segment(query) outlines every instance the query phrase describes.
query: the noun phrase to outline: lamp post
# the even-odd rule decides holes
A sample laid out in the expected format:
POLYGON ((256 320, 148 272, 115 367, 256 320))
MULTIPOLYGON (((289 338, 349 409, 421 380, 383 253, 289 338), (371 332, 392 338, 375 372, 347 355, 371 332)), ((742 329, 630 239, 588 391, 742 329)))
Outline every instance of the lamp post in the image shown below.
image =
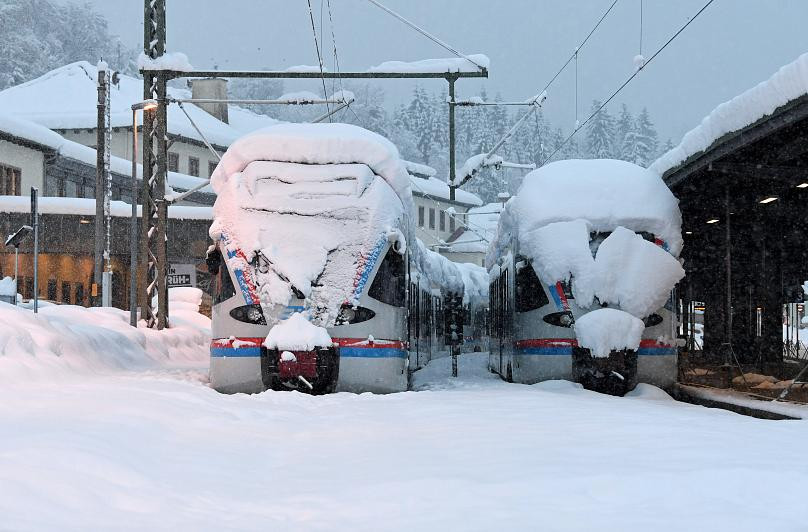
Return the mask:
POLYGON ((137 113, 140 109, 145 112, 157 108, 157 100, 149 99, 135 104, 131 106, 133 119, 132 123, 133 127, 132 148, 132 197, 130 231, 130 292, 129 296, 130 300, 129 304, 130 312, 130 325, 137 328, 137 262, 138 230, 137 201, 138 193, 137 172, 138 134, 137 113))

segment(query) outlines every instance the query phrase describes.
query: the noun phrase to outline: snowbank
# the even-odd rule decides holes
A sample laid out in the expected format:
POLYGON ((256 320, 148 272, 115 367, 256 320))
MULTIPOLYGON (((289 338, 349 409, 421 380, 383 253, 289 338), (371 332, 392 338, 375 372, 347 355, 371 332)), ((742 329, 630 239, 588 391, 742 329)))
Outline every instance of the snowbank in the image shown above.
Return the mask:
POLYGON ((171 307, 171 328, 160 331, 146 328, 143 321, 137 329, 129 326, 129 312, 113 308, 90 308, 68 305, 51 305, 42 307, 37 315, 22 307, 0 303, 0 382, 4 383, 38 379, 50 379, 85 373, 105 373, 124 370, 146 370, 169 366, 200 366, 206 363, 209 356, 210 320, 194 311, 171 307))
POLYGON ((270 331, 264 342, 265 347, 272 349, 296 351, 310 351, 320 347, 328 347, 332 345, 332 340, 325 328, 313 325, 303 313, 293 313, 290 317, 277 323, 270 331))
POLYGON ((415 72, 428 73, 461 72, 479 72, 481 67, 485 69, 490 69, 490 60, 485 54, 472 54, 467 56, 471 61, 464 58, 445 58, 420 60, 411 62, 397 61, 387 61, 368 69, 367 72, 376 73, 411 73, 415 72))
POLYGON ((780 107, 808 93, 808 53, 800 56, 793 62, 780 68, 772 77, 715 108, 697 127, 686 133, 679 144, 651 164, 649 170, 661 175, 685 161, 690 157, 706 150, 715 142, 726 135, 740 130, 771 114, 780 107))
POLYGON ((579 347, 589 348, 593 357, 607 357, 612 350, 621 350, 625 349, 634 350, 638 349, 645 327, 643 321, 626 312, 610 308, 602 308, 587 313, 577 319, 574 326, 579 347))

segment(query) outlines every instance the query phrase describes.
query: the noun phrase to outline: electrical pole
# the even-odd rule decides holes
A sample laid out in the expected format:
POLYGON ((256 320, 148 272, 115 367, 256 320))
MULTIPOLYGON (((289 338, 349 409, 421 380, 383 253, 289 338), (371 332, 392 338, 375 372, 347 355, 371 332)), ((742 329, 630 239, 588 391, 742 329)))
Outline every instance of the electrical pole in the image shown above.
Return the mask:
MULTIPOLYGON (((154 113, 143 113, 143 157, 142 231, 141 235, 142 257, 146 265, 139 275, 143 281, 141 288, 141 317, 145 319, 149 327, 163 329, 168 325, 168 308, 166 279, 167 267, 166 223, 167 207, 165 200, 165 187, 167 168, 167 124, 166 73, 158 70, 144 70, 144 100, 153 99, 159 103, 154 113), (151 303, 156 295, 158 302, 156 313, 151 303)), ((154 60, 164 54, 166 41, 165 0, 144 0, 144 54, 154 60)))
POLYGON ((91 299, 93 306, 98 306, 101 302, 99 290, 103 272, 105 233, 106 226, 105 209, 106 183, 104 154, 106 146, 106 111, 108 86, 106 68, 102 69, 103 63, 99 61, 97 73, 97 117, 96 140, 96 176, 95 191, 96 207, 95 211, 94 256, 93 284, 91 290, 91 299))
POLYGON ((455 134, 455 85, 456 77, 449 77, 447 80, 449 84, 449 166, 449 201, 455 201, 455 192, 457 187, 454 185, 456 173, 455 134))

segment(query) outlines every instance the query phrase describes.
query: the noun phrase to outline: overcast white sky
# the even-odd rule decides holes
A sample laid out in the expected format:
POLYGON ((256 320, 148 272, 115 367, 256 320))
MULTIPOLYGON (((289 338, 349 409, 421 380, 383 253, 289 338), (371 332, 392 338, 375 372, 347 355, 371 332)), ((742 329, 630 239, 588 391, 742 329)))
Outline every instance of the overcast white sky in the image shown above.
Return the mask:
MULTIPOLYGON (((609 109, 614 113, 624 101, 635 111, 648 106, 663 141, 670 136, 675 142, 715 106, 763 80, 808 49, 808 0, 717 0, 619 95, 609 109)), ((388 5, 465 53, 486 53, 491 59, 490 79, 459 81, 458 94, 477 92, 483 84, 491 95, 500 92, 505 99, 526 99, 545 85, 610 4, 612 0, 382 0, 388 5)), ((280 68, 300 64, 317 64, 306 0, 168 0, 168 50, 186 52, 195 67, 230 69, 280 68)), ((448 56, 445 51, 364 0, 331 0, 334 28, 342 70, 363 69, 386 60, 410 60, 448 56)), ((638 53, 640 0, 620 0, 579 56, 580 115, 585 115, 593 98, 604 99, 633 71, 632 58, 638 53)), ((648 57, 666 41, 706 0, 644 0, 643 54, 648 57)), ((132 46, 142 47, 142 2, 134 0, 91 0, 110 21, 111 30, 132 46)), ((554 124, 569 130, 575 121, 573 69, 568 69, 551 88, 544 112, 554 124)), ((413 85, 406 81, 381 81, 394 103, 408 96, 413 85)), ((324 23, 328 65, 332 68, 331 29, 326 8, 324 23)), ((311 0, 317 17, 325 0, 311 0)), ((445 81, 420 82, 434 89, 445 85, 445 81)))

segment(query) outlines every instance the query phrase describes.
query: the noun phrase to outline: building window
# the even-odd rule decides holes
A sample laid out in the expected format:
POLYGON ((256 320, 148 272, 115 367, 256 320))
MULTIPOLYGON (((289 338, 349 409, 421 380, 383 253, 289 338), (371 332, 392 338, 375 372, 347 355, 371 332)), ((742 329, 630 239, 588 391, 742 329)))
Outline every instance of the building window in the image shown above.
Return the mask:
POLYGON ((16 196, 21 195, 21 169, 8 166, 0 165, 0 195, 9 195, 16 196))
POLYGON ((85 185, 84 188, 84 197, 87 198, 95 198, 95 187, 90 185, 85 185))
POLYGON ((69 304, 71 303, 71 287, 69 281, 62 281, 62 303, 69 304))
POLYGON ((64 191, 63 196, 66 197, 74 198, 79 196, 78 192, 79 188, 78 184, 74 182, 69 180, 64 180, 64 191))
POLYGON ((212 161, 208 161, 208 177, 212 176, 212 175, 215 170, 217 166, 217 162, 212 161))
POLYGON ((425 209, 423 206, 419 206, 418 209, 418 226, 420 227, 424 227, 425 221, 425 209))
POLYGON ((179 162, 179 154, 174 152, 168 152, 168 170, 174 172, 178 172, 179 162))
POLYGON ((47 300, 55 302, 57 297, 57 281, 54 279, 49 279, 47 285, 47 300))
POLYGON ((435 209, 430 207, 429 212, 429 228, 431 229, 435 229, 435 209))
POLYGON ((45 196, 52 197, 58 197, 60 194, 60 180, 55 176, 51 175, 47 175, 45 179, 45 196))
POLYGON ((84 305, 84 285, 81 283, 76 283, 75 290, 75 304, 80 305, 84 305))
POLYGON ((439 229, 440 231, 444 231, 446 230, 445 217, 445 212, 441 210, 439 214, 439 229))
POLYGON ((456 229, 456 221, 454 215, 450 215, 452 216, 449 216, 449 223, 450 233, 454 233, 456 229))
POLYGON ((194 176, 199 176, 199 159, 195 157, 189 156, 188 171, 189 175, 194 176))

